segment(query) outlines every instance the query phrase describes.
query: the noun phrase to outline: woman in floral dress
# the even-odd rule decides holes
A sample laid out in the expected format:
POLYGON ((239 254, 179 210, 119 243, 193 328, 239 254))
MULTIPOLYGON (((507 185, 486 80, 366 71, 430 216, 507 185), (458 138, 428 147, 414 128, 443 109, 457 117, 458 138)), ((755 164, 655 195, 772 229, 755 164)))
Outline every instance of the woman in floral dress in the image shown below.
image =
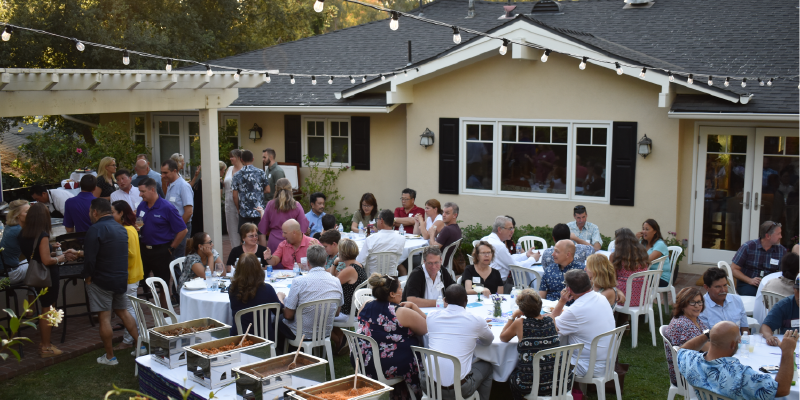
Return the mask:
MULTIPOLYGON (((703 293, 698 289, 693 287, 688 287, 683 289, 678 293, 674 310, 674 317, 670 322, 665 336, 669 341, 671 345, 680 347, 685 343, 693 338, 702 334, 704 330, 709 329, 699 318, 704 309, 703 293)), ((673 364, 671 350, 665 346, 666 357, 670 376, 671 383, 677 386, 677 382, 673 364)), ((709 342, 704 347, 701 351, 708 351, 709 342)))
MULTIPOLYGON (((403 377, 405 382, 417 398, 421 397, 418 365, 415 361, 411 346, 420 346, 418 336, 427 334, 426 316, 417 305, 409 302, 401 303, 402 289, 397 278, 375 273, 368 280, 375 300, 366 303, 359 312, 357 333, 373 338, 379 346, 381 362, 384 376, 388 379, 403 377)), ((371 347, 366 341, 360 340, 359 349, 364 359, 366 375, 373 379, 377 379, 371 347)), ((403 399, 409 397, 404 384, 399 384, 392 393, 392 399, 403 399)), ((351 354, 351 362, 355 367, 355 362, 351 354)))

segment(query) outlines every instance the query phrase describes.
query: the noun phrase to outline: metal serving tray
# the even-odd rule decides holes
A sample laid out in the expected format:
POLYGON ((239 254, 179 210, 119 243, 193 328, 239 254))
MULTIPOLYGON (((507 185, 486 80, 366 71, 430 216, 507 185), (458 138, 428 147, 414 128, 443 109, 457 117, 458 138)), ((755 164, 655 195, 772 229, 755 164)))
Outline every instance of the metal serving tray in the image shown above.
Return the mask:
MULTIPOLYGON (((373 392, 360 396, 353 397, 348 400, 389 400, 391 396, 392 387, 384 384, 376 380, 371 379, 363 375, 358 375, 357 382, 357 387, 359 388, 367 386, 376 389, 373 392)), ((302 390, 310 394, 315 395, 321 392, 334 392, 353 388, 354 375, 353 375, 303 389, 302 390)), ((288 399, 299 400, 317 400, 307 398, 301 394, 292 391, 287 394, 288 399)))
POLYGON ((234 381, 233 368, 243 364, 248 364, 270 358, 270 345, 274 342, 252 335, 248 335, 247 339, 254 342, 253 345, 211 355, 203 354, 198 350, 218 347, 231 344, 238 344, 244 335, 240 335, 232 337, 225 338, 185 347, 187 354, 187 376, 190 381, 194 381, 211 390, 234 381))
POLYGON ((305 353, 299 353, 296 363, 297 367, 291 370, 270 374, 270 370, 274 370, 279 367, 288 367, 294 358, 294 352, 266 360, 233 368, 234 373, 237 377, 236 384, 237 400, 271 400, 277 397, 282 397, 286 390, 284 386, 299 388, 311 386, 325 382, 328 361, 305 353))
POLYGON ((198 319, 149 329, 150 345, 151 358, 171 369, 187 364, 187 357, 184 347, 202 343, 217 339, 229 337, 231 326, 225 324, 217 320, 210 318, 202 318, 198 319), (201 332, 189 333, 177 336, 168 336, 161 333, 178 328, 186 328, 206 326, 211 324, 213 327, 201 332))

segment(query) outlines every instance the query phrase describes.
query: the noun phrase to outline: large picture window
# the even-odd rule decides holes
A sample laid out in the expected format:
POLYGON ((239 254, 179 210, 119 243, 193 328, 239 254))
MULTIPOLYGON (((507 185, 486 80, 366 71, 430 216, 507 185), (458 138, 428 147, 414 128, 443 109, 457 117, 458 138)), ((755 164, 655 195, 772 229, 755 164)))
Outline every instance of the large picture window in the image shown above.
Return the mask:
POLYGON ((610 123, 586 123, 554 121, 508 121, 462 120, 461 134, 463 146, 461 193, 487 194, 558 199, 582 199, 604 202, 608 201, 607 171, 610 158, 610 123))
POLYGON ((350 161, 350 140, 351 136, 349 119, 341 119, 305 117, 303 125, 303 154, 308 156, 311 161, 319 162, 325 166, 336 166, 349 165, 350 161))

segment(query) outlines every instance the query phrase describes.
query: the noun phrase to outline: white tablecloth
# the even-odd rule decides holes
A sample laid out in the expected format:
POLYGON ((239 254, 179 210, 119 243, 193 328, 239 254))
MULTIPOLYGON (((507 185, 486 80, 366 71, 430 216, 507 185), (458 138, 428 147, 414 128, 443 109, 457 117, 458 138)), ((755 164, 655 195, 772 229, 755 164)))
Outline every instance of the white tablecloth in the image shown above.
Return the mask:
MULTIPOLYGON (((232 326, 234 322, 230 307, 229 293, 222 293, 218 290, 213 292, 210 292, 204 289, 198 290, 189 290, 182 288, 180 295, 180 312, 179 321, 183 322, 196 319, 210 317, 232 326)), ((292 279, 282 279, 270 284, 272 285, 276 292, 282 292, 288 294, 292 279)), ((229 284, 228 280, 225 284, 229 284)))
MULTIPOLYGON (((81 172, 72 172, 69 179, 71 179, 76 182, 80 182, 81 178, 87 173, 81 172)), ((89 173, 89 174, 96 177, 97 173, 93 171, 89 173)))
MULTIPOLYGON (((407 259, 410 252, 418 248, 424 247, 429 245, 429 242, 427 240, 419 238, 420 239, 406 239, 405 245, 401 257, 398 261, 398 264, 401 263, 407 259)), ((342 237, 351 239, 355 241, 360 251, 363 246, 365 241, 365 236, 359 235, 351 232, 349 233, 344 233, 342 237)))
POLYGON ((762 324, 767 315, 767 312, 763 302, 762 290, 766 284, 768 282, 781 276, 783 272, 776 272, 768 275, 763 278, 760 283, 754 300, 753 318, 757 320, 759 324, 762 324))
MULTIPOLYGON (((755 346, 754 353, 748 353, 746 358, 743 357, 747 349, 745 348, 740 349, 734 356, 744 365, 749 366, 757 371, 762 366, 767 365, 780 366, 781 348, 767 345, 762 335, 761 334, 751 335, 750 340, 754 340, 755 346)), ((789 396, 778 398, 776 399, 789 399, 796 400, 800 394, 800 387, 797 383, 791 387, 789 396)), ((783 335, 775 335, 782 340, 783 335)), ((776 374, 772 374, 774 379, 776 374)))

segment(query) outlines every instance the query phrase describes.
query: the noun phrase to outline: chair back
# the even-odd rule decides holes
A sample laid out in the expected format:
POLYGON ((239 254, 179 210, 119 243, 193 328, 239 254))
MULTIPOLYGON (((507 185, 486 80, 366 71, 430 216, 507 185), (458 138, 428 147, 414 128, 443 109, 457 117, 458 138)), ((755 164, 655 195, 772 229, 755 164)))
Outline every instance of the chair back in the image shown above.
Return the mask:
POLYGON ((536 236, 524 236, 520 237, 517 243, 521 245, 524 251, 526 251, 532 248, 535 249, 537 248, 536 244, 538 243, 541 247, 541 250, 547 249, 548 247, 546 240, 540 237, 536 236))
POLYGON ((474 260, 472 256, 473 255, 467 255, 468 260, 469 264, 470 265, 474 265, 474 260))
MULTIPOLYGON (((145 281, 148 286, 153 294, 153 298, 154 302, 157 307, 165 308, 164 305, 160 304, 161 299, 157 294, 157 286, 160 284, 167 300, 167 307, 172 314, 176 314, 172 305, 169 299, 169 288, 167 284, 161 278, 157 277, 148 277, 145 281)), ((177 320, 173 320, 173 323, 177 323, 177 320)))
POLYGON ((421 254, 423 251, 425 247, 424 246, 419 248, 414 249, 409 252, 407 260, 408 260, 408 273, 410 274, 411 271, 418 266, 422 265, 422 263, 418 264, 414 264, 414 257, 418 254, 420 254, 420 261, 422 262, 421 254))
POLYGON ((625 302, 621 312, 627 313, 631 306, 630 306, 633 295, 633 289, 632 289, 634 282, 638 281, 642 282, 639 299, 639 307, 651 307, 656 295, 661 273, 660 264, 658 270, 649 270, 635 273, 630 276, 627 281, 625 294, 627 294, 625 302))
POLYGON ((139 330, 139 334, 143 336, 143 341, 149 343, 149 337, 147 325, 144 312, 144 309, 148 309, 153 317, 154 328, 170 324, 165 319, 169 318, 173 321, 177 322, 177 316, 172 311, 157 306, 147 301, 131 295, 127 295, 132 304, 139 330))
POLYGON ((665 354, 668 352, 671 356, 672 360, 672 364, 676 379, 678 391, 678 394, 682 396, 686 399, 690 398, 692 389, 680 372, 678 365, 677 351, 680 349, 676 346, 673 346, 666 336, 667 329, 669 329, 668 325, 663 325, 659 328, 659 332, 662 338, 664 344, 665 354))
POLYGON ((344 334, 354 359, 358 359, 358 370, 355 372, 362 375, 367 375, 365 366, 371 359, 374 365, 378 380, 383 383, 387 383, 388 379, 384 376, 384 371, 382 367, 379 347, 377 343, 373 338, 347 330, 341 330, 344 334), (363 345, 369 343, 369 348, 363 345))
POLYGON ((272 353, 272 357, 276 357, 276 347, 277 345, 279 318, 281 307, 281 303, 270 303, 243 309, 237 312, 234 318, 238 334, 244 334, 247 328, 243 326, 241 321, 243 316, 252 313, 253 325, 251 331, 254 335, 268 340, 272 340, 271 349, 272 353), (273 321, 273 339, 269 338, 270 321, 273 321))
POLYGON ((448 252, 453 248, 453 251, 445 266, 447 270, 451 276, 455 276, 452 265, 453 265, 453 261, 455 257, 455 253, 459 246, 463 238, 454 242, 447 246, 442 249, 442 253, 443 261, 448 252))
MULTIPOLYGON (((372 295, 372 290, 368 288, 364 287, 365 288, 360 288, 356 290, 353 296, 353 308, 356 309, 355 314, 356 316, 358 312, 367 301, 374 300, 374 298, 372 295)), ((355 322, 355 316, 354 318, 354 324, 355 322)))
POLYGON ((574 353, 575 353, 578 360, 583 349, 583 344, 576 344, 558 347, 537 352, 533 357, 533 375, 532 394, 537 394, 539 386, 543 383, 540 380, 541 371, 539 362, 549 356, 553 356, 554 360, 554 364, 552 370, 552 388, 549 400, 561 400, 572 399, 568 395, 571 391, 570 377, 571 373, 570 362, 574 353))
POLYGON ((341 327, 350 327, 354 326, 355 321, 358 310, 360 308, 360 304, 358 304, 356 293, 362 289, 367 290, 371 295, 371 289, 364 289, 367 285, 368 281, 364 281, 356 287, 355 291, 351 299, 351 303, 350 312, 347 321, 343 323, 337 323, 336 326, 341 327))
POLYGON ((461 390, 460 380, 461 372, 461 367, 460 360, 454 356, 437 351, 417 346, 410 346, 415 355, 415 361, 423 363, 418 368, 425 371, 424 378, 426 385, 425 397, 432 400, 443 400, 441 379, 440 362, 445 360, 451 362, 453 366, 453 375, 454 383, 453 387, 455 400, 464 400, 461 390))
POLYGON ((367 265, 367 275, 370 276, 374 273, 391 276, 398 276, 397 267, 397 254, 392 252, 376 252, 369 255, 375 257, 375 265, 367 265))
POLYGON ((724 261, 718 261, 718 268, 725 270, 727 275, 729 289, 728 293, 737 294, 735 286, 735 282, 730 265, 724 261))
POLYGON ((479 239, 475 240, 473 240, 472 245, 473 243, 473 248, 478 246, 478 245, 481 240, 479 239))
POLYGON ((605 362, 604 382, 607 382, 613 379, 615 371, 615 363, 621 343, 623 335, 628 325, 624 325, 607 332, 600 334, 593 339, 591 346, 590 361, 587 370, 586 377, 591 377, 595 369, 595 365, 597 361, 597 354, 598 344, 600 340, 609 340, 608 352, 605 362))
POLYGON ((732 399, 702 388, 694 387, 694 390, 699 400, 732 400, 732 399))
POLYGON ((337 309, 341 304, 339 299, 326 299, 299 304, 295 318, 297 322, 296 329, 298 341, 305 331, 304 326, 304 317, 306 309, 311 309, 309 312, 313 314, 313 319, 311 331, 311 336, 306 335, 306 342, 311 341, 311 347, 323 346, 326 338, 330 336, 331 330, 333 325, 332 322, 337 309), (329 320, 331 329, 327 329, 329 320))
POLYGON ((788 296, 777 293, 769 291, 762 291, 763 299, 763 303, 766 309, 767 314, 771 308, 778 302, 788 296))
POLYGON ((533 274, 535 280, 534 289, 538 291, 541 281, 541 275, 537 271, 523 267, 515 265, 509 265, 510 272, 512 276, 515 288, 522 289, 529 287, 530 280, 528 274, 533 274))
POLYGON ((679 246, 669 246, 668 249, 670 267, 670 271, 669 286, 673 286, 674 280, 676 274, 675 272, 678 260, 683 251, 683 248, 679 246))
POLYGON ((175 293, 179 293, 181 288, 178 285, 178 281, 177 277, 182 273, 186 257, 180 257, 170 262, 170 266, 169 268, 171 276, 172 282, 172 287, 175 291, 175 293), (177 265, 178 271, 178 275, 176 275, 175 269, 177 265))

